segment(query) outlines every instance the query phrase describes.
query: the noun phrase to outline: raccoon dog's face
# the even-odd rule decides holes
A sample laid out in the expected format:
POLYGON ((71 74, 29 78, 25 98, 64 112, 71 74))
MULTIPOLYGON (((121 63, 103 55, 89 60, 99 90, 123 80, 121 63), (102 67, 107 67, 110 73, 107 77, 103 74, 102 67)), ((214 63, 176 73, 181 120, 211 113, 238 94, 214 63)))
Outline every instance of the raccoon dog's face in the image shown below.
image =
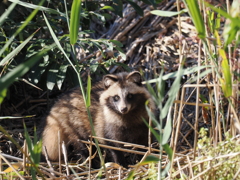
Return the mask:
POLYGON ((142 79, 140 73, 136 71, 129 73, 121 73, 114 75, 111 74, 109 75, 104 76, 103 81, 105 89, 105 90, 101 96, 100 99, 101 104, 106 106, 118 114, 123 114, 121 115, 127 114, 138 106, 144 106, 146 100, 146 90, 142 85, 142 79))

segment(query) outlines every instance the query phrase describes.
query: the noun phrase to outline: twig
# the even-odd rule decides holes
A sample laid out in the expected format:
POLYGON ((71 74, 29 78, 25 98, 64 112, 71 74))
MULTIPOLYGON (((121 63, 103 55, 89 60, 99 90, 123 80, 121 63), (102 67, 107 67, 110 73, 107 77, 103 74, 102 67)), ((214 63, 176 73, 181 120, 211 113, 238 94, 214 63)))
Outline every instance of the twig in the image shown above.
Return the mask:
POLYGON ((67 175, 68 177, 70 173, 69 172, 68 162, 67 153, 66 147, 64 141, 62 143, 62 150, 64 158, 65 165, 66 167, 67 175))
POLYGON ((55 175, 53 172, 54 170, 50 161, 49 160, 47 150, 45 145, 43 148, 44 155, 47 163, 50 168, 51 172, 50 172, 54 177, 55 175))
POLYGON ((4 156, 3 157, 1 152, 0 154, 0 158, 4 160, 8 165, 17 175, 20 179, 24 180, 23 176, 19 174, 19 173, 11 164, 4 156))

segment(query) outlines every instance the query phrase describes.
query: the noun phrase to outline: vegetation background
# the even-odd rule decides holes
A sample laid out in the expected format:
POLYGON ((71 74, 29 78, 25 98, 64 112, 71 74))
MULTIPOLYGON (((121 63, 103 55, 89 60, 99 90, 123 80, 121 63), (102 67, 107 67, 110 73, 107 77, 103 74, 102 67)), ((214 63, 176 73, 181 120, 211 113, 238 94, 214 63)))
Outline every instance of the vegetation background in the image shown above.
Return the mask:
POLYGON ((240 179, 240 153, 239 134, 240 130, 239 89, 240 70, 239 65, 239 54, 240 4, 239 0, 201 1, 192 0, 178 1, 156 1, 152 0, 136 1, 127 0, 99 1, 35 1, 1 0, 0 5, 0 97, 0 175, 1 179, 28 178, 68 178, 145 179, 240 179), (149 156, 136 166, 123 169, 119 166, 107 167, 100 170, 89 170, 89 164, 71 164, 66 161, 64 165, 40 163, 40 156, 41 144, 37 140, 34 127, 39 124, 55 99, 62 93, 79 84, 85 97, 86 108, 89 108, 89 93, 90 81, 100 80, 102 75, 122 71, 129 71, 134 69, 141 71, 159 109, 159 121, 152 117, 153 124, 157 127, 158 151, 148 148, 148 153, 155 156, 149 156))

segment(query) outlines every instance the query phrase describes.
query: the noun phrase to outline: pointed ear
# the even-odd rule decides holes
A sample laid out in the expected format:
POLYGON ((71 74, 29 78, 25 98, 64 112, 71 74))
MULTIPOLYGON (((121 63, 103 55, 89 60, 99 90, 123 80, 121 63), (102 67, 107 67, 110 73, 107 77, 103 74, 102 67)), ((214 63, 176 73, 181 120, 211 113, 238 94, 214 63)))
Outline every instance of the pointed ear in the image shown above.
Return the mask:
POLYGON ((134 71, 130 73, 129 73, 127 77, 126 78, 128 82, 132 82, 135 83, 140 86, 142 85, 142 79, 141 75, 138 71, 134 71))
POLYGON ((117 76, 110 74, 109 75, 105 75, 103 78, 104 87, 107 89, 109 87, 113 84, 118 81, 118 80, 117 76))

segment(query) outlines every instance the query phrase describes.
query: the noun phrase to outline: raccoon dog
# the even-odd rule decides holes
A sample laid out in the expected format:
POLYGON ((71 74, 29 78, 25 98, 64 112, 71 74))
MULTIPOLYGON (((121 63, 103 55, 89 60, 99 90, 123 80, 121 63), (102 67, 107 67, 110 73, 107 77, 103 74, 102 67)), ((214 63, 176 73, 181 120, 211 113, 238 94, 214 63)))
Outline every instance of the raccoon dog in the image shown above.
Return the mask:
MULTIPOLYGON (((94 124, 94 128, 97 136, 115 140, 127 142, 144 145, 148 145, 148 128, 142 119, 148 120, 148 114, 145 108, 145 102, 149 100, 149 106, 152 110, 156 109, 154 103, 149 93, 142 84, 142 79, 140 73, 136 71, 129 73, 124 72, 113 75, 114 74, 104 75, 102 82, 97 83, 91 90, 91 105, 90 109, 94 124)), ((67 145, 72 145, 74 150, 87 157, 88 153, 86 146, 80 140, 88 140, 91 133, 91 129, 83 99, 79 88, 75 88, 68 93, 64 95, 55 103, 45 121, 45 126, 42 133, 42 141, 47 150, 49 158, 52 160, 58 160, 58 132, 60 135, 60 142, 64 141, 67 145)), ((110 150, 112 158, 115 162, 125 166, 127 165, 124 157, 121 151, 110 150)), ((121 147, 121 144, 106 142, 100 140, 101 143, 121 147)))

